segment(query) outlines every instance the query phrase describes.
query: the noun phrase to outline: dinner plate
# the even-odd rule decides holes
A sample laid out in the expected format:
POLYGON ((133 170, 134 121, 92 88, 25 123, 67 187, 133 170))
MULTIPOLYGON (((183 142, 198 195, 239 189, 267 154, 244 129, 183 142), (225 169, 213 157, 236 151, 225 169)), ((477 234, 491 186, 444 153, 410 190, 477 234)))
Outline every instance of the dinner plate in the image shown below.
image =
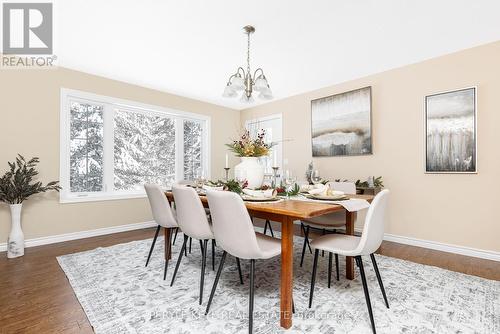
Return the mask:
POLYGON ((322 200, 336 201, 349 200, 349 197, 345 195, 330 196, 326 195, 307 195, 306 197, 311 199, 322 200))
POLYGON ((242 195, 242 197, 244 201, 255 202, 270 202, 279 201, 280 199, 281 198, 275 197, 270 198, 260 197, 255 197, 244 195, 242 195))

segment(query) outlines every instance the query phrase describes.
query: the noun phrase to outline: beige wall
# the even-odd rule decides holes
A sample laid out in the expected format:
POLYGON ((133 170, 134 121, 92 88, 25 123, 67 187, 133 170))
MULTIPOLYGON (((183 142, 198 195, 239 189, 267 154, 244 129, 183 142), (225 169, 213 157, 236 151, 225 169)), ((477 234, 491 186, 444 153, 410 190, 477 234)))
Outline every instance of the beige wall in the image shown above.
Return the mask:
POLYGON ((497 183, 500 171, 500 41, 468 50, 299 95, 243 111, 241 121, 275 113, 283 113, 284 138, 293 139, 284 143, 284 157, 290 161, 286 168, 303 175, 308 162, 312 160, 310 100, 367 86, 372 86, 373 120, 373 156, 316 158, 314 162, 324 176, 330 178, 363 179, 370 175, 383 175, 386 187, 393 190, 386 233, 500 252, 500 221, 496 207, 500 199, 497 183), (478 171, 477 175, 424 174, 423 160, 424 146, 423 99, 426 94, 476 85, 478 89, 478 171))
MULTIPOLYGON (((56 70, 0 70, 0 174, 7 168, 7 161, 12 161, 19 152, 26 157, 40 156, 40 178, 46 182, 59 179, 59 131, 60 91, 61 87, 79 90, 202 114, 211 116, 212 135, 211 140, 211 167, 213 177, 221 177, 225 156, 224 143, 233 136, 239 126, 239 113, 233 110, 186 98, 128 84, 71 70, 61 68, 56 70)), ((67 204, 59 204, 58 195, 54 193, 35 197, 25 203, 22 218, 26 239, 147 221, 152 219, 146 199, 137 199, 67 204)), ((10 215, 7 206, 0 203, 0 244, 6 242, 10 227, 10 215)))

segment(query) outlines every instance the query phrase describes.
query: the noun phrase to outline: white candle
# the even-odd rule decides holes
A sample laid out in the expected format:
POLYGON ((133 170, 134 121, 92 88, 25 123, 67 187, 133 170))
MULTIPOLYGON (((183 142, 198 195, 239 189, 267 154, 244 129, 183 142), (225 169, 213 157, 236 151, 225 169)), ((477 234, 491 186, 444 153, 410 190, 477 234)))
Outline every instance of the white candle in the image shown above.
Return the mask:
POLYGON ((277 152, 275 151, 273 151, 273 166, 271 167, 275 167, 279 166, 277 164, 277 152))
POLYGON ((228 155, 226 152, 225 159, 225 168, 228 168, 228 162, 229 164, 228 159, 228 155))

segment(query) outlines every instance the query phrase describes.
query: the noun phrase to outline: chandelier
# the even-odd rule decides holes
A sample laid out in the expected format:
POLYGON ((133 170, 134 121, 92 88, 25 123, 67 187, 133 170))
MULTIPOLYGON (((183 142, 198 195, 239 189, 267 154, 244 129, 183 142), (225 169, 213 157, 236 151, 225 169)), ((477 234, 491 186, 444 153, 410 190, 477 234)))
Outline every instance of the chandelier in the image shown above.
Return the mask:
POLYGON ((250 103, 255 101, 252 95, 253 91, 259 92, 258 97, 264 100, 269 100, 273 98, 272 92, 262 69, 258 68, 253 74, 252 77, 250 66, 250 34, 255 33, 255 27, 248 25, 243 28, 248 37, 247 48, 247 68, 246 72, 242 67, 238 68, 236 72, 230 76, 223 93, 223 97, 236 97, 239 91, 243 91, 240 101, 250 103))

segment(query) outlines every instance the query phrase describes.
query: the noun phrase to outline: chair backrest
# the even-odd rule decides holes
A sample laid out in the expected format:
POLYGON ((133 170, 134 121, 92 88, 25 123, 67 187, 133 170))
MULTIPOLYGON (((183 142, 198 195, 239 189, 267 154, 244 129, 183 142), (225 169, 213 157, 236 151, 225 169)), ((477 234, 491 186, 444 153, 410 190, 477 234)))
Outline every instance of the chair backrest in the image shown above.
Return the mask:
POLYGON ((207 195, 212 219, 213 230, 217 244, 230 254, 239 258, 246 259, 257 259, 261 257, 261 253, 250 217, 242 199, 238 194, 227 191, 207 191, 207 195))
POLYGON ((153 184, 145 184, 144 187, 146 191, 152 211, 153 217, 157 224, 163 227, 169 228, 178 227, 177 223, 171 208, 167 199, 164 193, 161 188, 157 185, 153 184))
POLYGON ((361 238, 356 251, 361 255, 367 255, 375 252, 380 246, 383 239, 385 227, 385 220, 389 194, 389 190, 385 189, 375 196, 367 212, 364 226, 361 238))
POLYGON ((331 189, 344 192, 346 194, 356 194, 356 186, 354 182, 328 182, 329 186, 330 184, 331 189))
POLYGON ((187 185, 194 186, 195 183, 194 180, 181 180, 177 182, 177 184, 182 185, 187 185))
POLYGON ((209 239, 213 239, 213 233, 207 218, 205 210, 196 191, 191 187, 180 185, 174 185, 172 189, 176 207, 177 218, 177 222, 184 234, 190 237, 201 240, 209 239))

